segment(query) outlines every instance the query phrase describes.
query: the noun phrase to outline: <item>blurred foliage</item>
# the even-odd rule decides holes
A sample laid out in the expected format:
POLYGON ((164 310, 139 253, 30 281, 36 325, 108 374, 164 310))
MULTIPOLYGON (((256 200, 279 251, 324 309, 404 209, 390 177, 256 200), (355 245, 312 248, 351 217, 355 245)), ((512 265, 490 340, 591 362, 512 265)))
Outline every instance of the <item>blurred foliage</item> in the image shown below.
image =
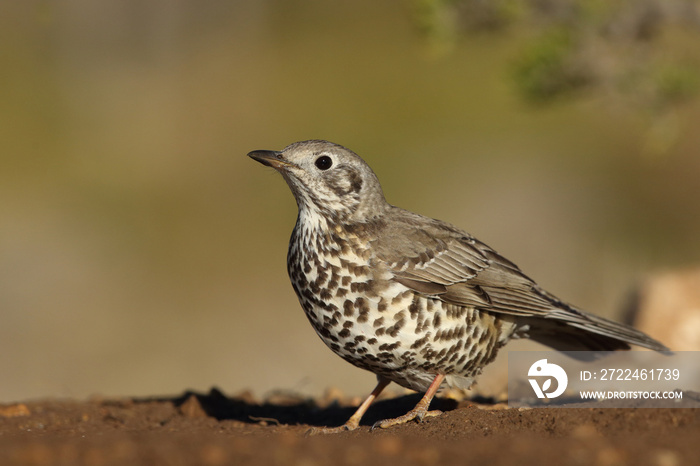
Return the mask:
POLYGON ((463 36, 486 33, 506 35, 517 34, 522 46, 513 61, 513 77, 515 85, 525 99, 534 103, 544 103, 579 94, 582 90, 598 92, 609 100, 655 112, 665 112, 697 96, 700 79, 700 11, 695 0, 526 0, 414 0, 414 18, 420 29, 438 50, 445 51, 463 36))
POLYGON ((570 30, 566 28, 559 28, 547 31, 538 39, 536 43, 525 50, 515 66, 514 78, 523 95, 530 100, 536 102, 545 102, 557 97, 570 94, 590 84, 593 78, 588 70, 569 58, 575 53, 576 44, 570 30))

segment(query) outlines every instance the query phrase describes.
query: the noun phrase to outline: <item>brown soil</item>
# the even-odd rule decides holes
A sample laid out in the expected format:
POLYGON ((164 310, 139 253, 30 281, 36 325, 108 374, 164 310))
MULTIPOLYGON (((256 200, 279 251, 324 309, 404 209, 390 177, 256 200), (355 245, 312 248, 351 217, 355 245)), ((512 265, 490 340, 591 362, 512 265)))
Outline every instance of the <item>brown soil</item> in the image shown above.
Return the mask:
POLYGON ((416 404, 417 395, 379 401, 372 407, 358 430, 330 436, 306 436, 310 426, 342 424, 353 411, 352 407, 282 395, 272 396, 264 402, 257 402, 249 396, 227 397, 215 389, 207 394, 186 393, 178 398, 71 401, 49 400, 0 406, 0 464, 34 465, 53 464, 80 465, 156 465, 294 464, 305 465, 328 464, 376 465, 399 464, 456 464, 485 465, 520 464, 677 465, 698 464, 700 451, 700 409, 680 409, 623 408, 508 409, 503 405, 441 398, 434 400, 432 407, 446 411, 442 416, 385 430, 370 431, 370 426, 377 420, 402 414, 416 404))

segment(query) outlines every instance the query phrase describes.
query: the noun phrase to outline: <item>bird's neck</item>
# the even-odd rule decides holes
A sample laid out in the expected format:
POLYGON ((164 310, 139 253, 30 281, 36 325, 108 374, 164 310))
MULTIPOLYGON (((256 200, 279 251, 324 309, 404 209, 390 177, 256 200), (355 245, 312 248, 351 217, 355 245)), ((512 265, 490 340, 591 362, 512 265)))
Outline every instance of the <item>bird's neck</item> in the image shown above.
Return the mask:
POLYGON ((354 222, 349 218, 342 219, 323 215, 313 209, 300 209, 292 237, 292 243, 302 251, 307 251, 315 249, 324 252, 331 250, 345 251, 348 246, 354 249, 364 249, 373 237, 380 236, 385 224, 384 216, 377 216, 358 222, 354 222))
POLYGON ((298 232, 303 234, 303 236, 315 236, 323 233, 329 229, 329 225, 336 222, 331 220, 325 215, 315 209, 307 208, 300 208, 299 211, 295 228, 298 232))

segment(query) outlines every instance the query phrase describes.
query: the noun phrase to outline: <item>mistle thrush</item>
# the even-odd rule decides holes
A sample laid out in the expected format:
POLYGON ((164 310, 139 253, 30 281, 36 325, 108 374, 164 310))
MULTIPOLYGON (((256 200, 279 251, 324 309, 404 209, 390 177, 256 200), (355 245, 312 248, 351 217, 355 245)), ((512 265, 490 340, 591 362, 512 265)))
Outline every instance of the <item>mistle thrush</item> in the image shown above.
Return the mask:
POLYGON ((442 383, 468 388, 485 365, 494 360, 498 350, 513 338, 529 338, 560 351, 629 349, 630 344, 661 351, 667 347, 631 327, 583 312, 542 289, 513 263, 473 236, 447 223, 412 213, 387 203, 376 175, 358 155, 343 146, 320 140, 293 143, 281 151, 252 151, 248 156, 282 173, 298 204, 298 217, 290 240, 287 263, 290 280, 309 321, 325 344, 346 361, 377 374, 378 384, 356 412, 342 427, 321 429, 325 433, 355 429, 372 401, 391 382, 426 394, 418 404, 404 416, 374 424, 383 428, 440 413, 427 408, 442 383))

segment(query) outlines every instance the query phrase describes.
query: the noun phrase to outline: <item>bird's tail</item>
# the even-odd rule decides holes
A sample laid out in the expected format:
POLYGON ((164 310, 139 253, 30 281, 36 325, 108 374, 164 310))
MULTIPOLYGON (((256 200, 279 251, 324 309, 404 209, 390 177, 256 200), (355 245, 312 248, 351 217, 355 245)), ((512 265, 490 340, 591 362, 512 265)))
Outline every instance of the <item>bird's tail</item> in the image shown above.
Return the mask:
POLYGON ((560 351, 605 351, 626 350, 630 349, 630 344, 662 352, 670 350, 666 346, 642 332, 630 326, 587 313, 569 306, 565 306, 561 309, 556 309, 542 316, 521 317, 521 324, 526 325, 528 337, 540 343, 560 351))

